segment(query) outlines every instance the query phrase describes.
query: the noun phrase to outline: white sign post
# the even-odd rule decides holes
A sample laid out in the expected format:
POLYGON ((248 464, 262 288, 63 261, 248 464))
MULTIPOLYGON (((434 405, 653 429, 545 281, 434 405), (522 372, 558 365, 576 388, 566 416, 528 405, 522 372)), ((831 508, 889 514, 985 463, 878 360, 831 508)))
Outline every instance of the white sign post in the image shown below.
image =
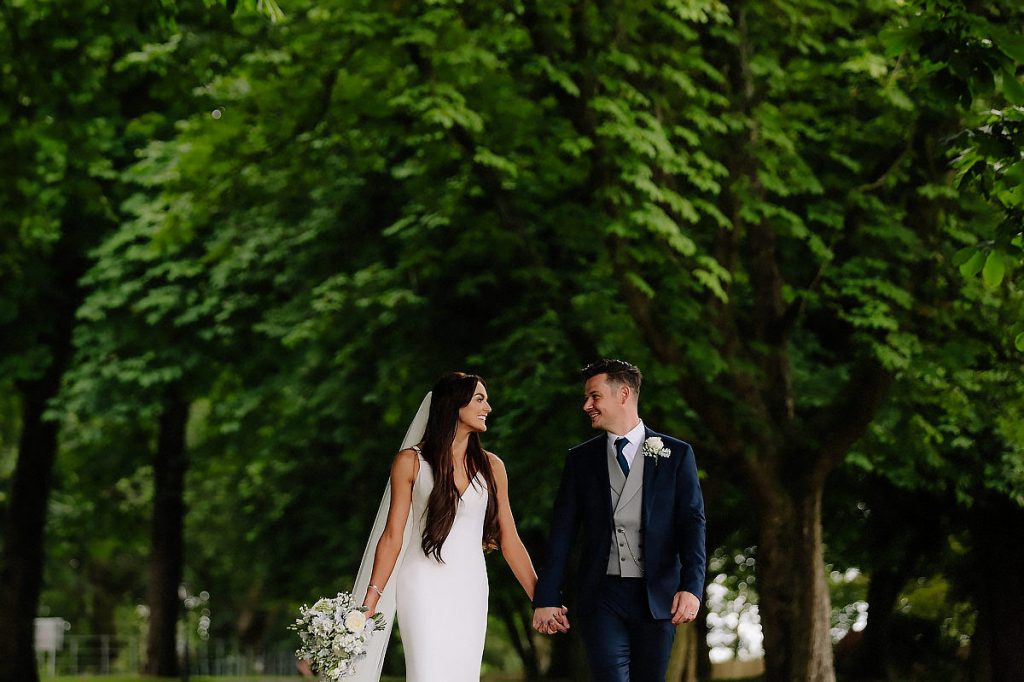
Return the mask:
POLYGON ((56 676, 56 652, 62 648, 65 629, 65 622, 63 618, 58 617, 34 618, 35 632, 34 647, 37 652, 45 652, 48 657, 48 671, 50 676, 56 676))

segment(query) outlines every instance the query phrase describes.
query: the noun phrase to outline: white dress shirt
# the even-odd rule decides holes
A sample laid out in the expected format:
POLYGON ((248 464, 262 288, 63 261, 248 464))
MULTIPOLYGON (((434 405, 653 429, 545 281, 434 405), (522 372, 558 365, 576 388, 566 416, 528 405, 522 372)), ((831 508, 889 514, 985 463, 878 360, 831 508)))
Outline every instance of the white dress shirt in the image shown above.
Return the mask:
POLYGON ((614 442, 619 438, 624 437, 629 441, 625 446, 623 450, 623 455, 626 460, 629 467, 632 468, 633 462, 646 433, 644 424, 642 420, 626 434, 614 434, 611 432, 607 432, 607 441, 610 452, 613 456, 618 452, 614 442))

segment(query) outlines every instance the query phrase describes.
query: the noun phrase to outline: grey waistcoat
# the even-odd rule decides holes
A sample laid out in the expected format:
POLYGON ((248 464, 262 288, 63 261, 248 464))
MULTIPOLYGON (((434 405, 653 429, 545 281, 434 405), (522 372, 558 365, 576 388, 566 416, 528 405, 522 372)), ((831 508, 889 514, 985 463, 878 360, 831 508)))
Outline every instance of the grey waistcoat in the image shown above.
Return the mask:
POLYGON ((608 575, 627 577, 643 577, 642 495, 643 473, 646 458, 643 454, 642 448, 638 450, 629 471, 628 478, 624 475, 616 459, 614 447, 606 446, 613 517, 611 548, 607 570, 608 575))

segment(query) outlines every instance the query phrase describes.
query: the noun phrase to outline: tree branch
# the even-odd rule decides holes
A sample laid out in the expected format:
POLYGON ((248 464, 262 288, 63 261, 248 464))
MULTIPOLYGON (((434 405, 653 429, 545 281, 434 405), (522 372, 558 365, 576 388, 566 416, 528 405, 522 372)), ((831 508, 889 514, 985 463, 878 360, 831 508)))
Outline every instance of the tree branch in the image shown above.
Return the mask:
POLYGON ((335 85, 338 78, 338 68, 333 68, 321 78, 321 87, 320 96, 314 100, 314 105, 303 119, 299 121, 291 136, 292 140, 304 133, 312 130, 326 116, 329 111, 335 85))
POLYGON ((879 171, 876 178, 857 187, 851 190, 849 194, 861 194, 871 192, 882 186, 885 182, 899 167, 911 153, 916 133, 917 124, 917 120, 915 119, 907 137, 906 143, 891 161, 887 165, 884 169, 879 171))
MULTIPOLYGON (((519 241, 528 262, 539 270, 546 270, 558 277, 558 269, 550 267, 535 245, 538 241, 529 234, 525 221, 513 210, 508 192, 503 188, 501 176, 494 168, 480 163, 476 160, 478 144, 468 130, 456 125, 449 130, 448 135, 464 153, 464 157, 470 165, 473 174, 479 178, 486 197, 490 198, 502 226, 520 237, 519 241)), ((570 298, 562 295, 562 287, 545 286, 541 289, 550 307, 560 319, 570 345, 576 353, 581 364, 598 356, 597 347, 590 335, 576 320, 570 298)), ((431 67, 416 45, 409 44, 407 49, 414 64, 424 76, 431 77, 431 67)), ((558 262, 569 260, 558 252, 558 262)), ((552 241, 548 246, 556 249, 556 244, 552 241)))
POLYGON ((840 397, 828 408, 809 421, 808 432, 814 434, 824 434, 817 459, 814 463, 812 482, 823 483, 829 474, 842 460, 853 445, 864 435, 880 409, 894 378, 894 374, 873 357, 864 359, 855 366, 851 376, 840 397))
MULTIPOLYGON (((729 418, 729 411, 726 405, 713 394, 701 378, 689 371, 682 353, 669 334, 664 333, 665 328, 656 321, 651 299, 626 277, 620 277, 619 281, 631 315, 649 346, 660 361, 684 372, 683 377, 680 381, 679 387, 685 401, 699 416, 716 439, 722 454, 734 459, 744 451, 744 447, 735 430, 735 421, 729 418)), ((613 238, 612 249, 618 260, 622 260, 621 245, 617 238, 613 238)), ((616 268, 616 272, 622 272, 623 268, 616 268)))
MULTIPOLYGON (((763 369, 767 382, 759 382, 750 377, 736 375, 738 395, 744 395, 764 418, 781 426, 792 422, 795 417, 795 400, 791 369, 787 355, 788 331, 783 323, 785 310, 781 292, 785 283, 780 270, 775 234, 766 220, 746 224, 742 217, 742 199, 729 187, 722 195, 724 213, 730 217, 734 234, 731 239, 719 239, 718 248, 727 249, 725 255, 735 266, 740 235, 745 232, 747 236, 744 252, 753 299, 751 336, 768 350, 757 353, 756 361, 763 369)), ((737 48, 729 51, 732 61, 727 70, 733 105, 746 118, 754 120, 752 113, 757 90, 749 62, 749 49, 745 9, 738 5, 734 10, 734 20, 741 38, 737 48)), ((746 178, 754 192, 764 194, 757 176, 757 162, 751 151, 759 144, 758 129, 752 125, 733 147, 735 151, 727 162, 733 179, 746 178)), ((725 347, 730 356, 751 355, 743 344, 735 307, 719 310, 730 318, 725 328, 729 333, 725 347)))

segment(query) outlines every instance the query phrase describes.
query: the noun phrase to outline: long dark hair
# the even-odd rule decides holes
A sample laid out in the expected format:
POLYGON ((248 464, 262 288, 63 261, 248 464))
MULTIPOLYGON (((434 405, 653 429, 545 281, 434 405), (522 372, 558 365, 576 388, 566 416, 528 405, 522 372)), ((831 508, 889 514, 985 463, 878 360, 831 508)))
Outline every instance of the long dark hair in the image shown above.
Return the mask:
MULTIPOLYGON (((461 499, 454 478, 454 462, 452 450, 459 418, 459 410, 470 402, 476 392, 477 383, 487 386, 481 377, 460 372, 444 374, 434 386, 421 454, 431 467, 434 478, 434 485, 427 503, 426 520, 422 537, 422 549, 427 556, 433 555, 438 562, 443 563, 440 549, 451 531, 461 499)), ((490 461, 481 444, 479 434, 475 432, 469 435, 466 457, 466 466, 471 486, 475 484, 477 474, 482 473, 489 491, 482 540, 484 547, 492 548, 496 546, 499 533, 496 489, 490 461)))

